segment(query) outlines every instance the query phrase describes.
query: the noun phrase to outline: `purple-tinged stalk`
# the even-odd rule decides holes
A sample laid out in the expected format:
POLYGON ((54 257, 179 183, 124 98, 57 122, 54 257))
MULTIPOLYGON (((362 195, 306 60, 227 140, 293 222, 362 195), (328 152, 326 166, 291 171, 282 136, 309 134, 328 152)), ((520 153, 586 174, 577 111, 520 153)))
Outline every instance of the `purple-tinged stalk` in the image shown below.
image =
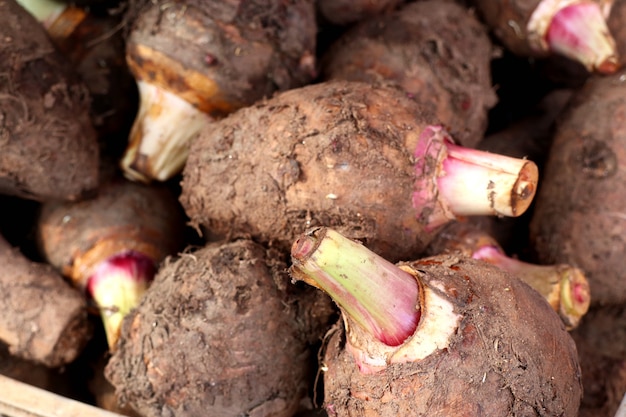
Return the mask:
POLYGON ((590 290, 588 281, 580 269, 567 264, 545 265, 538 265, 516 259, 507 255, 495 238, 487 232, 469 222, 454 222, 446 226, 431 243, 427 251, 429 255, 437 255, 443 253, 459 253, 465 256, 485 261, 510 273, 523 281, 541 294, 550 305, 559 315, 568 330, 577 327, 582 317, 587 313, 590 303, 590 290))
POLYGON ((414 153, 415 158, 416 182, 412 199, 414 207, 420 211, 419 215, 427 230, 432 230, 460 216, 489 215, 516 217, 524 213, 531 203, 537 189, 538 169, 535 163, 525 159, 506 156, 456 145, 445 130, 439 126, 428 126, 421 134, 414 153))
POLYGON ((372 373, 385 368, 388 364, 408 362, 426 357, 436 349, 445 346, 457 325, 459 317, 453 311, 453 306, 446 300, 428 288, 421 286, 412 269, 396 266, 363 246, 331 229, 321 227, 311 229, 294 242, 291 254, 293 264, 289 271, 295 280, 301 280, 326 292, 340 308, 347 335, 347 349, 351 351, 362 373, 372 373))
POLYGON ((551 265, 538 265, 524 262, 506 255, 498 246, 486 245, 476 250, 471 256, 475 259, 479 259, 495 265, 504 270, 513 274, 528 284, 540 293, 560 316, 568 330, 577 327, 582 317, 587 313, 590 303, 590 293, 588 281, 580 269, 565 264, 551 265))
POLYGON ((48 262, 60 270, 74 285, 92 299, 95 307, 100 313, 110 349, 115 350, 122 320, 132 308, 136 306, 153 278, 158 265, 165 257, 174 253, 182 246, 184 222, 175 196, 167 188, 156 186, 146 186, 115 177, 101 185, 97 197, 70 204, 51 202, 42 207, 38 225, 39 241, 42 252, 48 262))
POLYGON ((100 313, 109 346, 114 346, 118 338, 123 318, 137 305, 152 281, 156 272, 156 267, 152 258, 138 251, 129 250, 115 254, 97 265, 86 281, 85 289, 89 297, 93 299, 100 313))
POLYGON ((582 64, 587 70, 605 74, 614 73, 619 68, 618 57, 615 42, 608 28, 606 20, 610 13, 612 1, 568 0, 543 0, 537 7, 528 22, 527 28, 531 47, 538 51, 551 51, 565 56, 582 64))

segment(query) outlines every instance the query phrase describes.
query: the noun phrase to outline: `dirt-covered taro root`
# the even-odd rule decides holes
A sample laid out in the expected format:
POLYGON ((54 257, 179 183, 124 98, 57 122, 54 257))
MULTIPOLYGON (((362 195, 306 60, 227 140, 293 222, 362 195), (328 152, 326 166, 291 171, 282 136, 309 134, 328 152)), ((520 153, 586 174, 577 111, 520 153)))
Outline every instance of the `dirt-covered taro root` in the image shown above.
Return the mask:
POLYGON ((351 240, 328 228, 315 228, 298 238, 292 248, 292 277, 314 285, 330 295, 340 308, 343 320, 327 340, 322 364, 324 373, 324 405, 330 416, 465 416, 553 416, 576 417, 582 393, 580 369, 575 345, 560 319, 541 295, 523 282, 495 266, 460 255, 440 255, 394 265, 351 240))
POLYGON ((287 254, 267 249, 248 239, 221 243, 215 242, 166 262, 137 308, 130 313, 124 321, 118 349, 111 358, 105 370, 107 378, 112 382, 122 404, 129 404, 145 417, 168 416, 228 416, 290 417, 294 415, 301 401, 309 391, 314 372, 310 347, 321 339, 336 316, 334 307, 327 296, 307 286, 293 286, 287 273, 287 254))
POLYGON ((70 279, 76 287, 85 291, 100 312, 110 348, 114 349, 123 317, 136 305, 149 285, 159 264, 166 256, 175 254, 182 246, 183 231, 185 226, 181 209, 174 195, 166 188, 159 186, 147 186, 122 179, 114 178, 101 186, 96 197, 79 202, 49 202, 43 205, 38 222, 38 238, 42 253, 48 261, 70 279))
MULTIPOLYGON (((111 148, 111 142, 123 142, 119 140, 113 140, 112 136, 119 137, 129 130, 136 111, 137 102, 135 82, 127 67, 125 60, 125 44, 122 17, 121 13, 113 14, 93 10, 57 0, 19 0, 17 1, 41 22, 54 44, 73 65, 76 71, 80 75, 91 95, 91 119, 100 137, 102 145, 111 148)), ((120 143, 114 143, 118 148, 120 143)))
POLYGON ((584 271, 589 281, 593 303, 623 303, 626 299, 626 282, 624 278, 624 254, 626 250, 626 219, 624 205, 622 201, 626 188, 626 173, 623 169, 626 159, 626 72, 621 71, 611 76, 593 77, 575 95, 557 125, 550 153, 546 162, 543 179, 530 224, 530 239, 539 262, 547 264, 564 263, 577 266, 584 271))
POLYGON ((615 40, 619 60, 622 67, 626 62, 626 0, 613 0, 613 3, 610 14, 607 21, 608 27, 611 34, 615 40))
POLYGON ((335 25, 345 26, 370 17, 386 13, 392 11, 404 2, 404 0, 315 0, 317 9, 324 20, 335 25))
POLYGON ((524 212, 533 198, 537 182, 537 168, 531 161, 482 152, 454 144, 447 132, 402 91, 394 87, 336 80, 312 85, 282 93, 271 99, 240 110, 203 131, 192 145, 190 157, 183 173, 181 202, 191 220, 219 236, 250 236, 288 250, 295 238, 310 226, 323 225, 335 228, 352 238, 364 239, 370 249, 393 260, 406 259, 423 250, 437 228, 457 216, 482 214, 516 216, 524 212))
POLYGON ((393 13, 370 18, 358 24, 334 42, 322 59, 322 78, 327 79, 341 79, 370 82, 388 82, 397 84, 410 96, 434 113, 460 144, 471 147, 481 140, 486 129, 488 112, 496 103, 497 99, 491 81, 490 67, 493 49, 485 28, 468 9, 456 3, 439 0, 427 0, 407 4, 393 13))
POLYGON ((91 335, 91 328, 88 321, 87 305, 83 296, 69 285, 55 269, 48 264, 33 262, 16 249, 0 235, 0 312, 0 338, 8 347, 12 355, 53 367, 63 366, 75 360, 85 346, 91 335))
POLYGON ((458 253, 493 264, 522 280, 539 292, 559 315, 568 330, 575 328, 588 310, 590 303, 589 284, 583 272, 579 269, 570 265, 563 264, 553 265, 537 265, 508 256, 494 238, 475 224, 465 221, 450 222, 439 232, 426 251, 427 254, 436 255, 447 253, 458 253))
POLYGON ((0 110, 0 193, 41 201, 53 199, 74 200, 80 198, 97 187, 99 155, 96 133, 91 123, 89 113, 89 93, 69 62, 57 51, 36 19, 13 0, 0 1, 0 110))
POLYGON ((165 180, 179 173, 186 159, 190 140, 213 121, 236 109, 250 104, 279 90, 285 90, 309 83, 315 75, 316 34, 317 30, 313 0, 285 0, 219 1, 187 0, 174 2, 159 0, 150 2, 137 2, 148 6, 128 12, 138 15, 127 42, 127 61, 137 81, 140 97, 140 109, 131 131, 128 146, 121 162, 122 167, 129 178, 142 181, 165 180))
POLYGON ((471 0, 480 15, 505 47, 520 56, 545 57, 551 54, 559 54, 579 63, 589 71, 601 73, 613 73, 618 69, 619 63, 615 42, 607 26, 606 20, 609 15, 613 0, 471 0))
POLYGON ((626 307, 621 304, 610 306, 594 306, 589 312, 579 327, 571 333, 576 343, 579 355, 583 378, 584 395, 581 404, 580 417, 620 417, 624 414, 615 414, 626 391, 626 307))

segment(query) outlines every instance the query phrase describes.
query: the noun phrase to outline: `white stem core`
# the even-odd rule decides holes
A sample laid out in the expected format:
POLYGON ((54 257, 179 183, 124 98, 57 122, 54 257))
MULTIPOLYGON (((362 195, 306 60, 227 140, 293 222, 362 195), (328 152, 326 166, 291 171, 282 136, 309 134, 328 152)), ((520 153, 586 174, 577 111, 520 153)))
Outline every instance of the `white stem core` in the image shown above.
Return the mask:
POLYGON ((164 181, 169 179, 181 171, 186 161, 188 154, 188 147, 191 141, 196 135, 213 121, 211 117, 180 97, 155 85, 139 80, 137 82, 140 100, 140 107, 130 134, 129 144, 120 164, 125 174, 131 180, 147 182, 153 180, 164 181))
MULTIPOLYGON (((413 362, 423 359, 437 351, 446 348, 449 344, 451 337, 455 334, 462 316, 454 312, 454 305, 440 293, 427 286, 423 286, 424 295, 422 313, 418 326, 413 334, 402 345, 393 347, 374 340, 368 333, 355 323, 350 321, 348 315, 342 314, 348 338, 346 348, 354 357, 362 373, 374 373, 384 369, 391 364, 413 362)), ((416 274, 413 269, 403 266, 398 266, 409 273, 416 274)), ((445 294, 445 286, 442 282, 438 290, 445 294)), ((431 285, 437 286, 437 282, 432 282, 431 285)))

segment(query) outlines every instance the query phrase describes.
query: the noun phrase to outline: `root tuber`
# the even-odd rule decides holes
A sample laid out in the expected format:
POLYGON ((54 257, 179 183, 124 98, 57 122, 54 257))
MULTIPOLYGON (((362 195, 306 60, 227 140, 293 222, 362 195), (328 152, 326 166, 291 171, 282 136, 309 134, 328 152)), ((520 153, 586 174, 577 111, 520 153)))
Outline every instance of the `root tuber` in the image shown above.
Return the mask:
POLYGON ((309 226, 328 225, 351 237, 365 240, 369 248, 382 255, 398 260, 423 250, 437 228, 458 216, 485 215, 519 216, 526 210, 534 195, 537 182, 537 171, 534 162, 470 149, 455 144, 445 130, 424 110, 400 90, 392 87, 334 80, 284 92, 271 99, 240 110, 203 131, 191 147, 192 152, 184 170, 180 201, 194 224, 203 226, 215 236, 249 236, 287 250, 293 240, 309 226))
POLYGON ((473 147, 481 140, 487 127, 488 111, 496 104, 497 98, 491 82, 490 65, 494 50, 484 25, 466 8, 453 2, 438 0, 407 3, 396 11, 362 21, 334 42, 322 58, 322 79, 341 79, 368 82, 384 82, 397 84, 408 95, 434 114, 461 145, 473 147))
POLYGON ((539 294, 521 281, 492 265, 462 256, 441 255, 394 265, 354 242, 327 228, 314 228, 293 243, 291 275, 296 280, 304 279, 328 292, 341 309, 343 321, 329 337, 323 359, 325 407, 330 416, 351 416, 355 415, 394 416, 425 415, 436 417, 451 416, 553 416, 576 417, 582 394, 581 377, 575 344, 559 318, 539 294), (397 326, 386 327, 382 335, 373 330, 379 326, 413 322, 417 317, 417 328, 399 344, 385 342, 388 335, 405 336, 394 330, 397 326), (412 303, 401 302, 400 312, 394 299, 405 300, 406 276, 414 277, 417 294, 412 303))
POLYGON ((7 344, 12 355, 52 367, 59 367, 68 364, 76 359, 83 349, 91 336, 91 328, 87 318, 87 305, 83 297, 64 281, 63 277, 48 264, 32 262, 0 236, 0 311, 0 339, 7 344))
POLYGON ((315 77, 315 52, 317 28, 312 0, 199 1, 195 0, 173 2, 161 1, 139 3, 147 5, 139 10, 132 10, 137 16, 127 42, 127 62, 137 82, 140 96, 140 109, 129 137, 129 144, 121 163, 126 176, 138 181, 166 180, 179 173, 186 160, 189 142, 214 120, 220 118, 238 108, 249 105, 279 90, 285 90, 308 83, 315 77))
POLYGON ((305 286, 299 288, 290 284, 283 255, 247 240, 213 243, 166 262, 137 308, 127 316, 122 327, 119 345, 106 367, 106 376, 114 386, 122 404, 130 405, 145 417, 157 417, 165 414, 178 417, 204 415, 230 417, 241 416, 292 417, 298 409, 300 401, 307 395, 311 379, 311 346, 322 337, 335 313, 328 297, 305 286))
POLYGON ((46 201, 54 199, 77 200, 94 191, 98 184, 99 152, 96 133, 92 125, 89 114, 89 92, 69 63, 54 47, 44 30, 34 17, 13 0, 0 1, 0 38, 3 46, 0 50, 0 171, 0 192, 39 201, 46 201))
POLYGON ((165 187, 147 186, 116 178, 102 185, 94 198, 76 203, 51 202, 43 205, 38 222, 38 237, 42 253, 48 261, 72 281, 74 285, 87 293, 94 301, 102 317, 110 348, 114 349, 123 317, 137 304, 151 281, 158 265, 166 256, 174 254, 181 248, 184 224, 181 210, 173 194, 165 187))

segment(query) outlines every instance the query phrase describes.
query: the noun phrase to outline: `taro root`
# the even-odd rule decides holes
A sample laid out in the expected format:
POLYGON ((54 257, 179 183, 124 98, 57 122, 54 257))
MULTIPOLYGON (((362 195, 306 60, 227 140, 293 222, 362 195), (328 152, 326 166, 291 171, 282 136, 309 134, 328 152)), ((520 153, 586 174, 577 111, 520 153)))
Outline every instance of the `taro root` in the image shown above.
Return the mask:
POLYGON ((55 199, 76 200, 93 191, 98 185, 99 152, 96 133, 91 123, 89 113, 89 93, 69 62, 56 50, 44 30, 30 14, 13 0, 0 1, 0 37, 2 44, 0 51, 0 147, 0 193, 8 194, 39 201, 55 199))
POLYGON ((125 58, 125 44, 122 19, 121 14, 115 15, 55 0, 17 0, 20 4, 36 17, 46 30, 53 43, 73 65, 88 89, 92 99, 90 109, 91 119, 101 139, 101 145, 111 147, 112 135, 123 136, 123 132, 129 130, 136 111, 137 102, 135 82, 126 65, 125 58))
POLYGON ((373 16, 379 15, 393 10, 403 3, 404 0, 316 0, 317 9, 325 21, 335 25, 345 26, 373 16))
POLYGON ((488 112, 496 103, 497 99, 491 80, 490 64, 494 52, 485 28, 468 9, 453 2, 437 0, 410 3, 392 13, 365 20, 349 30, 333 43, 322 59, 322 78, 327 79, 340 79, 369 82, 387 82, 397 84, 409 95, 434 114, 460 144, 472 147, 482 139, 486 129, 488 112))
POLYGON ((118 178, 114 178, 101 186, 97 195, 90 199, 75 203, 49 202, 43 205, 38 222, 38 238, 42 253, 51 265, 57 268, 92 299, 102 318, 109 346, 114 349, 123 317, 137 304, 151 281, 159 264, 166 256, 175 254, 182 246, 184 223, 181 208, 170 190, 161 186, 146 186, 118 178))
POLYGON ((320 288, 331 296, 342 312, 342 321, 326 341, 323 359, 324 383, 324 405, 330 416, 370 415, 375 416, 553 416, 576 417, 582 394, 580 369, 575 345, 560 319, 540 295, 525 283, 493 265, 462 256, 440 255, 394 265, 353 241, 328 228, 314 228, 295 241, 292 250, 291 276, 320 288))
POLYGON ((538 261, 545 264, 566 263, 577 267, 584 271, 590 285, 592 304, 623 303, 626 299, 626 282, 623 278, 624 254, 626 250, 626 224, 621 197, 626 190, 626 173, 621 169, 626 159, 626 81, 626 73, 621 71, 615 75, 591 78, 575 95, 557 125, 530 225, 530 240, 538 261))
POLYGON ((315 75, 315 54, 317 29, 313 0, 291 0, 217 1, 189 0, 173 2, 160 0, 152 2, 137 2, 145 6, 138 10, 132 9, 128 12, 138 16, 127 41, 127 59, 130 69, 137 81, 140 98, 140 109, 130 133, 129 143, 121 163, 126 176, 138 181, 166 180, 179 173, 185 162, 188 152, 188 145, 198 132, 208 127, 213 120, 220 118, 236 109, 250 104, 279 90, 287 90, 310 82, 315 75))
POLYGON ((307 395, 312 379, 311 346, 321 338, 336 315, 329 298, 307 286, 294 286, 289 281, 285 254, 265 248, 247 239, 229 242, 214 242, 204 247, 182 254, 175 260, 166 261, 139 306, 124 319, 119 345, 106 367, 105 374, 114 386, 122 405, 130 405, 144 417, 169 416, 232 416, 291 417, 297 411, 301 400, 307 395))
POLYGON ((87 305, 81 294, 71 287, 55 269, 48 264, 34 262, 27 258, 0 235, 0 312, 0 338, 8 347, 12 355, 51 367, 57 367, 69 364, 77 358, 91 336, 91 329, 87 313, 87 305))
POLYGON ((606 74, 615 72, 620 67, 615 42, 608 29, 606 20, 610 13, 613 0, 472 0, 479 14, 504 46, 517 55, 531 57, 544 57, 554 54, 562 55, 581 64, 589 71, 606 74))
POLYGON ((615 414, 626 391, 626 309, 624 304, 608 306, 594 306, 585 317, 581 324, 572 334, 578 349, 583 378, 584 395, 581 404, 580 417, 620 417, 624 414, 615 414))
POLYGON ((216 236, 249 236, 287 251, 295 238, 310 226, 325 225, 335 228, 352 238, 363 239, 369 248, 394 260, 404 259, 423 250, 439 226, 461 215, 492 215, 517 216, 523 213, 532 200, 537 182, 537 167, 530 161, 481 152, 454 144, 447 132, 402 91, 392 87, 336 80, 312 85, 282 93, 271 99, 240 110, 203 131, 192 144, 190 157, 184 170, 180 200, 192 223, 203 226, 216 236))
POLYGON ((583 272, 579 269, 570 265, 563 264, 553 265, 537 265, 508 256, 496 240, 488 233, 470 222, 457 221, 449 223, 438 234, 428 247, 427 254, 436 255, 446 253, 457 253, 495 265, 522 280, 541 294, 562 319, 567 329, 571 330, 577 327, 583 317, 587 313, 590 303, 589 284, 583 272))

